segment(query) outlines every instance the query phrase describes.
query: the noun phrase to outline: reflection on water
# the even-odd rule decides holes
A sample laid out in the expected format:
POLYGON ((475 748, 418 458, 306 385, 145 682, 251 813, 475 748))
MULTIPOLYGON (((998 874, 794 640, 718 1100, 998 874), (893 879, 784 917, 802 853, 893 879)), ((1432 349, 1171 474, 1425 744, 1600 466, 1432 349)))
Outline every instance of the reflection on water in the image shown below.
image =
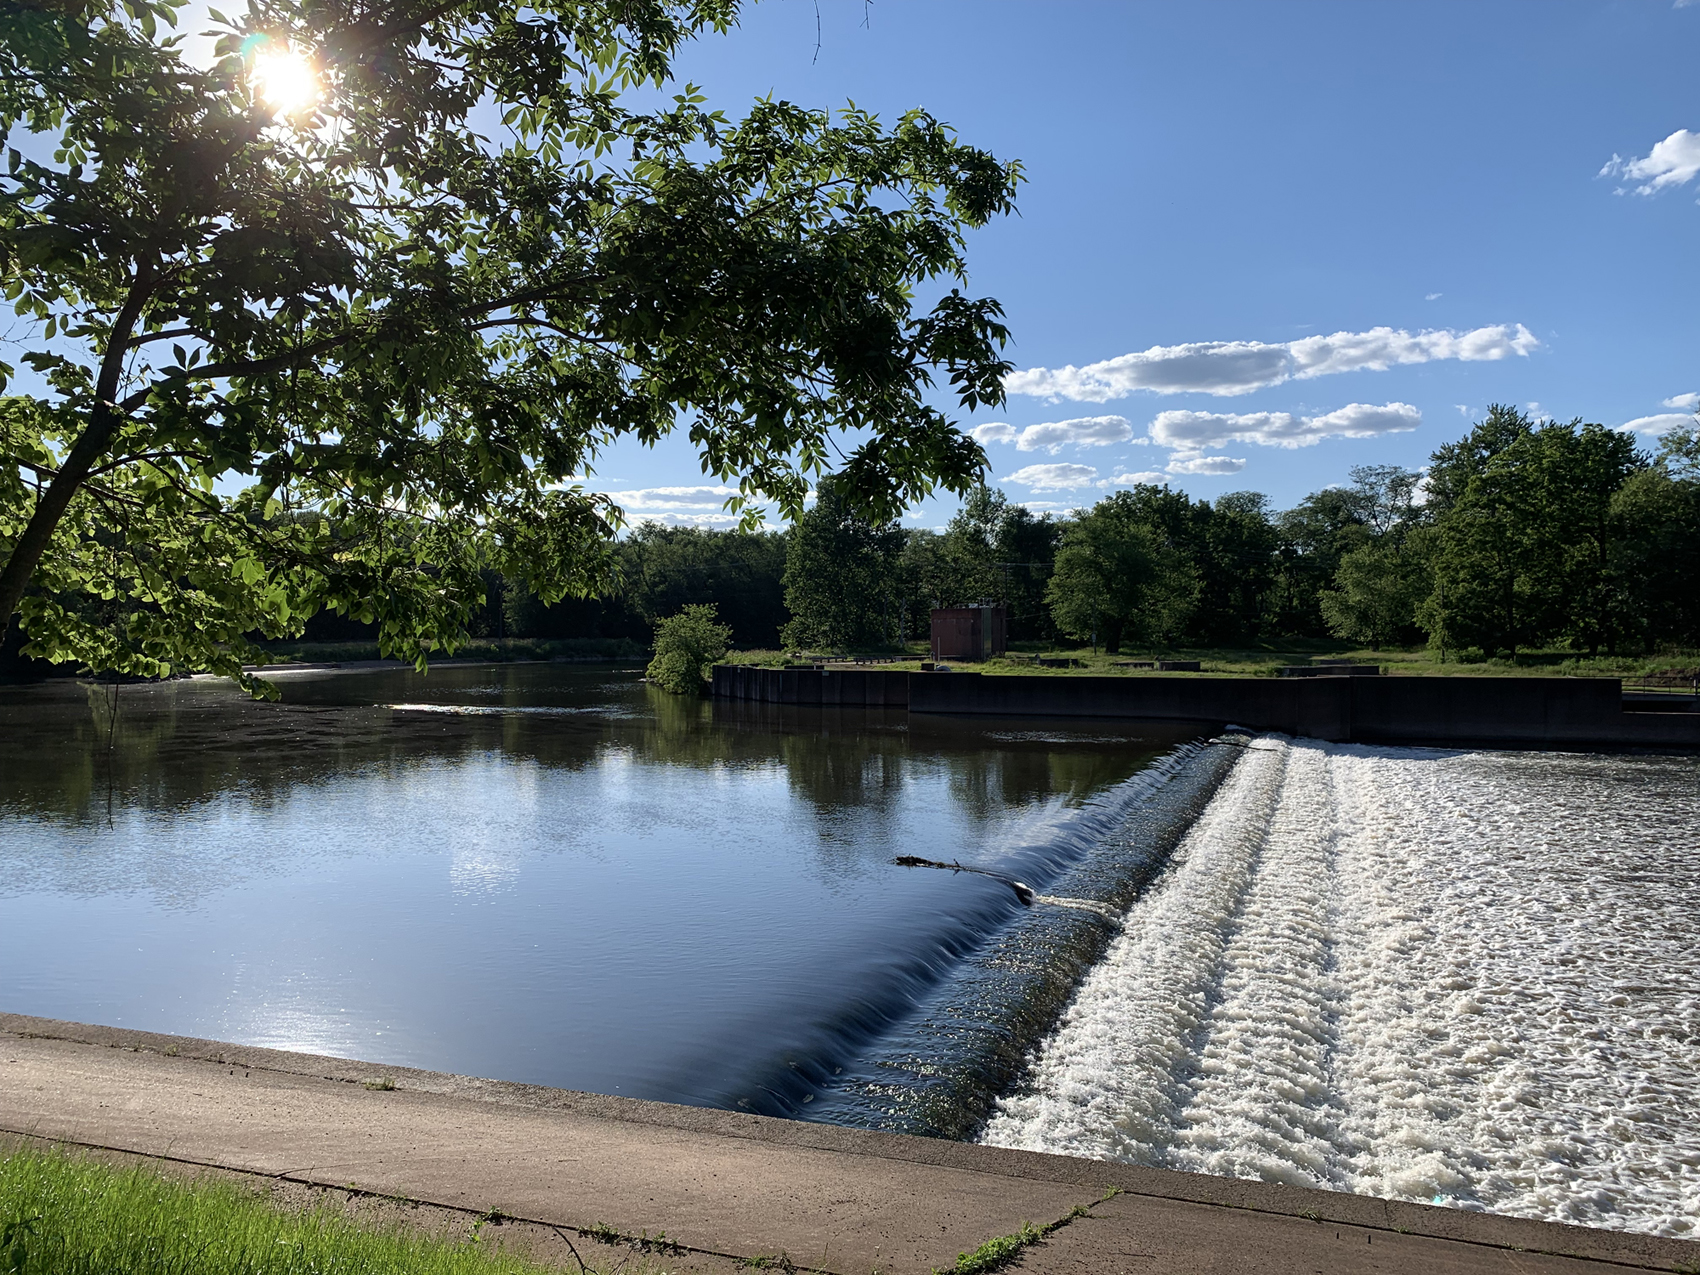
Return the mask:
POLYGON ((1126 733, 1032 721, 959 723, 892 712, 705 703, 661 695, 629 673, 553 664, 292 674, 279 704, 254 704, 213 680, 124 688, 114 721, 105 689, 71 682, 0 691, 0 1005, 9 1010, 325 1052, 638 1096, 791 1112, 1019 907, 1006 888, 982 876, 908 872, 889 863, 904 852, 1003 866, 1041 885, 1057 872, 1055 846, 1105 795, 1193 732, 1143 723, 1126 733))

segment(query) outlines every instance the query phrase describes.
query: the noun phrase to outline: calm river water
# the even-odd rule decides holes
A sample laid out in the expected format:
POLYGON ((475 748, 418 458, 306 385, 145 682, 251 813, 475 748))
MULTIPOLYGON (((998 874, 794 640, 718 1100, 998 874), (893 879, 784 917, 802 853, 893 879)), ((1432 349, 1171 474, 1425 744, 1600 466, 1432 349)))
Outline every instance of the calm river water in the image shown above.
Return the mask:
POLYGON ((818 1090, 941 981, 964 954, 1023 910, 1008 888, 990 877, 894 867, 898 854, 1000 866, 1041 886, 1065 862, 1106 795, 1195 732, 1182 727, 937 721, 866 710, 784 710, 677 700, 603 666, 511 665, 292 674, 281 679, 282 705, 255 704, 217 680, 123 687, 114 719, 107 689, 67 682, 0 690, 0 1006, 7 1010, 650 1098, 801 1115, 818 1090))
POLYGON ((1700 1237, 1700 758, 1370 748, 1139 723, 1010 721, 680 701, 606 668, 518 665, 293 674, 280 705, 255 704, 212 680, 123 689, 115 717, 106 689, 69 683, 0 691, 0 1008, 627 1095, 713 1105, 1672 1235, 1700 1237), (992 869, 1035 887, 1030 908, 996 876, 895 866, 904 854, 992 869))

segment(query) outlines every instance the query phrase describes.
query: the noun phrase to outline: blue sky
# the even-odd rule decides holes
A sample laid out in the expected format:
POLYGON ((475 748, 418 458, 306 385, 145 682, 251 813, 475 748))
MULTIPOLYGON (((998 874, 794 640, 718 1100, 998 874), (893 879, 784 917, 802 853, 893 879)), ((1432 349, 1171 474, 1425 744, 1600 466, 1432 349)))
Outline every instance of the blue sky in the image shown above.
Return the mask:
MULTIPOLYGON (((1204 498, 1252 488, 1284 508, 1365 463, 1419 465, 1496 401, 1616 425, 1688 413, 1699 390, 1700 103, 1692 67, 1700 45, 1700 3, 1664 0, 1516 3, 1040 3, 826 0, 814 0, 766 0, 749 8, 735 33, 695 44, 678 69, 732 116, 761 93, 834 109, 851 100, 889 120, 917 105, 955 126, 965 140, 1026 164, 1019 214, 972 235, 970 290, 1004 303, 1017 373, 1007 407, 962 418, 986 442, 996 485, 1036 508, 1074 508, 1143 473, 1204 498)), ((719 525, 719 498, 682 436, 653 449, 624 445, 604 455, 592 486, 625 493, 629 515, 719 525)), ((914 511, 913 525, 941 525, 956 506, 948 497, 914 511)))

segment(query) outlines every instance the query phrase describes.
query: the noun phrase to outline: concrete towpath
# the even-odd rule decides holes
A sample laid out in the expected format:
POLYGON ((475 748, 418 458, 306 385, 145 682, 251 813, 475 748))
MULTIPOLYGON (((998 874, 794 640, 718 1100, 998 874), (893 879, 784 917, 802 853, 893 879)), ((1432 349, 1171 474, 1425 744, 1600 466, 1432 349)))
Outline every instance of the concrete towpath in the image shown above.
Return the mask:
POLYGON ((263 1177, 271 1181, 368 1192, 476 1214, 490 1211, 589 1237, 664 1233, 679 1249, 663 1262, 687 1271, 735 1270, 740 1262, 783 1254, 800 1269, 848 1275, 924 1275, 991 1238, 1078 1215, 1023 1254, 1018 1270, 1035 1273, 1452 1271, 1560 1275, 1600 1270, 1700 1270, 1700 1244, 1307 1190, 558 1090, 216 1042, 0 1014, 0 1132, 263 1177))

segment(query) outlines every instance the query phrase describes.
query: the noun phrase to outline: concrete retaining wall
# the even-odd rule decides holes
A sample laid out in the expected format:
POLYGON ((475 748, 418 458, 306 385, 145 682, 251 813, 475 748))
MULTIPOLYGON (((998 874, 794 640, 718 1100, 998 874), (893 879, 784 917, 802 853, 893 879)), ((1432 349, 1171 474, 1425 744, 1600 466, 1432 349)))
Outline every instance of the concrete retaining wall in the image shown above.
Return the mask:
POLYGON ((1621 685, 1617 679, 1430 677, 1217 678, 988 676, 975 673, 912 673, 878 670, 761 669, 741 666, 717 666, 712 691, 717 698, 791 705, 904 708, 913 713, 1070 717, 1126 717, 1237 725, 1341 742, 1467 744, 1497 746, 1628 746, 1700 748, 1700 713, 1624 713, 1621 685))

